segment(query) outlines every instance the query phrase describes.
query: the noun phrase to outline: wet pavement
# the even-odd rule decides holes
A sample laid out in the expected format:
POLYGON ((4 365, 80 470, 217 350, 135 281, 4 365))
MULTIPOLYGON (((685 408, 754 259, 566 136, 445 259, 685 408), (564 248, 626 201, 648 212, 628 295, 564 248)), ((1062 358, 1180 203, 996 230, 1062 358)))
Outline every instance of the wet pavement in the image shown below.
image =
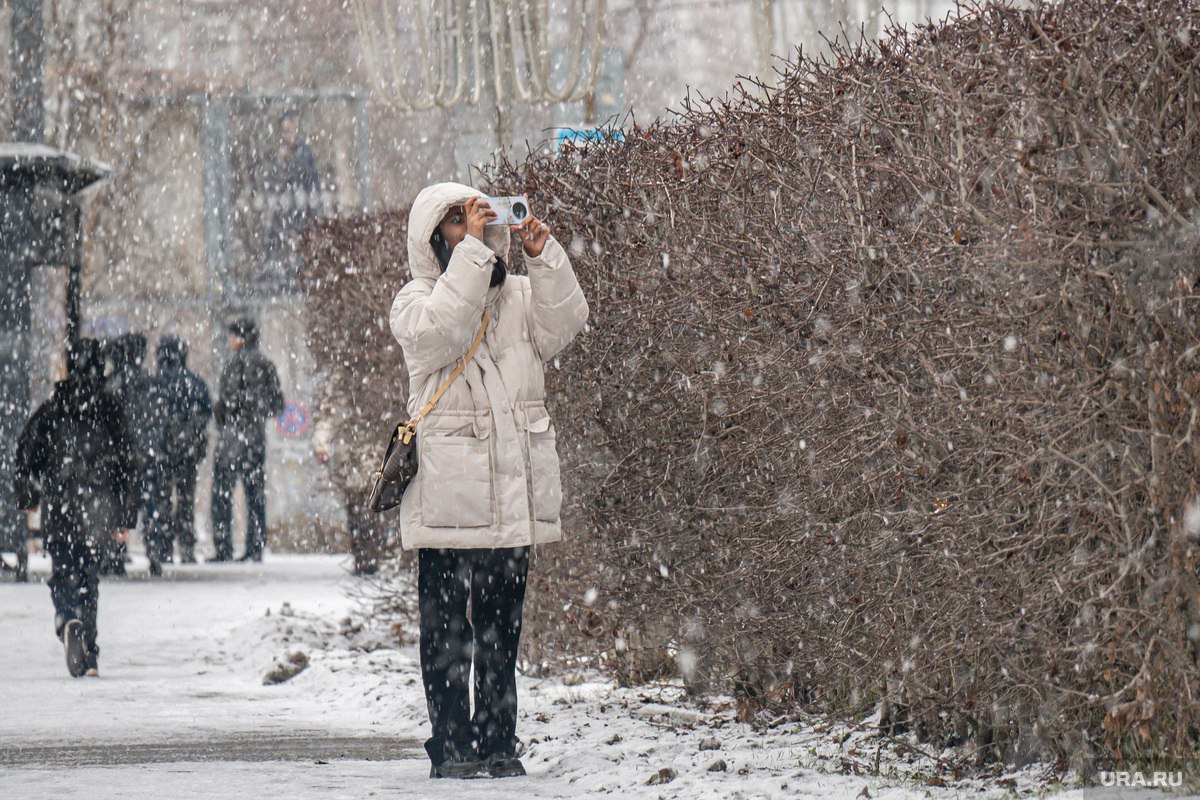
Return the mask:
POLYGON ((55 767, 118 766, 197 762, 258 762, 271 761, 329 763, 340 760, 369 761, 391 761, 425 757, 420 742, 405 738, 328 736, 319 731, 286 736, 250 734, 156 743, 124 742, 109 744, 31 744, 11 746, 0 745, 0 767, 55 767))

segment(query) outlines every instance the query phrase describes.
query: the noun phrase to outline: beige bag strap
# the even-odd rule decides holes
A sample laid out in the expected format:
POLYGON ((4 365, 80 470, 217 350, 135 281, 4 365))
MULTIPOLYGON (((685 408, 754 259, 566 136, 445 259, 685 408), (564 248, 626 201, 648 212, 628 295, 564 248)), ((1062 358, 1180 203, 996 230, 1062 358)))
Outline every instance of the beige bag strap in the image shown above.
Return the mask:
POLYGON ((419 412, 416 416, 401 424, 398 429, 401 434, 403 444, 409 444, 417 426, 428 414, 432 412, 443 395, 461 374, 465 367, 473 358, 484 337, 489 320, 489 311, 485 308, 480 327, 468 353, 419 412))

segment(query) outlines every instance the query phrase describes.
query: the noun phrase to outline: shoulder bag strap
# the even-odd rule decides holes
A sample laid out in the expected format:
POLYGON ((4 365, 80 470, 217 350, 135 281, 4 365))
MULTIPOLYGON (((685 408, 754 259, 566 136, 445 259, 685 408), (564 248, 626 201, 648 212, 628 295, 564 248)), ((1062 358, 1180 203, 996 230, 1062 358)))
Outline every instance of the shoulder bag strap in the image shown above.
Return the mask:
POLYGON ((485 334, 489 320, 489 312, 486 308, 483 313, 481 324, 476 336, 467 354, 424 406, 415 416, 400 425, 397 432, 400 436, 404 444, 408 444, 411 440, 417 426, 428 414, 432 412, 443 395, 461 374, 465 367, 473 358, 485 334))

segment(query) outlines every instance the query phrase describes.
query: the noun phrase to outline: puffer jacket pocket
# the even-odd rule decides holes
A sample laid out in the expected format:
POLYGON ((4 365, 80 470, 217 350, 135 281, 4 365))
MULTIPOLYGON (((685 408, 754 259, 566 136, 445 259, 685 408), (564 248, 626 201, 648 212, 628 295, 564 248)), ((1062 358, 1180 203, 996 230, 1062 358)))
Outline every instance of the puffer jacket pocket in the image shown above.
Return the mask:
POLYGON ((534 423, 529 426, 528 435, 529 468, 531 477, 532 503, 534 518, 539 521, 554 522, 559 519, 562 505, 562 492, 559 460, 556 449, 556 433, 547 418, 544 425, 534 423))
POLYGON ((421 510, 423 524, 430 527, 475 527, 491 525, 494 520, 494 506, 488 441, 469 436, 426 436, 420 440, 421 510))

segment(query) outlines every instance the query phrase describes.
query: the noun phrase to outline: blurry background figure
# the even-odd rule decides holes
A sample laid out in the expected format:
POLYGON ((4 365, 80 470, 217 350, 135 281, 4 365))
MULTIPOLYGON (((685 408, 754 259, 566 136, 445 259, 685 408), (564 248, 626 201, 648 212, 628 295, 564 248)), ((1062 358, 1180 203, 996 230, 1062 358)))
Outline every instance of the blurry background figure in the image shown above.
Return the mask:
POLYGON ((115 398, 104 391, 103 360, 99 343, 92 339, 76 340, 68 356, 68 377, 57 383, 51 397, 34 412, 22 432, 18 445, 14 487, 18 506, 31 514, 40 507, 45 545, 53 563, 49 584, 55 609, 55 631, 64 644, 69 673, 74 677, 98 674, 97 614, 100 559, 104 543, 126 538, 137 517, 141 471, 134 452, 135 445, 123 413, 115 398))
POLYGON ((367 480, 375 466, 363 452, 356 457, 348 442, 335 438, 335 427, 328 417, 323 417, 316 425, 313 439, 314 455, 319 463, 327 465, 346 477, 337 484, 343 487, 343 499, 347 522, 347 532, 354 573, 358 575, 376 574, 381 561, 389 554, 386 532, 377 515, 369 511, 365 501, 368 491, 367 480))
POLYGON ((187 368, 188 345, 178 336, 168 333, 159 342, 156 353, 157 371, 154 381, 154 427, 158 437, 154 450, 153 507, 157 513, 146 524, 146 547, 152 571, 158 571, 163 563, 171 563, 177 541, 180 563, 195 563, 196 530, 193 518, 198 467, 208 452, 208 425, 212 415, 212 404, 209 389, 201 377, 187 368))
MULTIPOLYGON (((153 381, 143 367, 147 343, 142 333, 126 333, 109 344, 109 355, 113 369, 106 382, 105 390, 116 402, 123 411, 134 440, 134 450, 140 472, 138 509, 143 535, 154 513, 153 494, 154 469, 152 451, 156 438, 154 427, 153 381)), ((129 559, 126 543, 109 541, 106 546, 101 563, 101 574, 123 575, 129 559)))
POLYGON ((295 280, 298 262, 295 250, 295 239, 312 218, 320 214, 321 198, 319 174, 316 159, 310 147, 300 136, 298 118, 294 111, 287 111, 281 118, 279 128, 280 141, 274 156, 261 167, 260 178, 269 216, 263 246, 265 261, 265 278, 280 281, 283 286, 290 286, 295 280))
POLYGON ((236 483, 242 481, 247 511, 245 552, 239 560, 261 561, 266 537, 265 466, 266 449, 265 422, 283 411, 284 402, 276 369, 272 362, 258 350, 258 330, 253 320, 242 318, 229 325, 229 345, 234 354, 221 376, 214 416, 217 424, 218 436, 214 460, 211 512, 216 561, 232 561, 232 498, 236 483))

